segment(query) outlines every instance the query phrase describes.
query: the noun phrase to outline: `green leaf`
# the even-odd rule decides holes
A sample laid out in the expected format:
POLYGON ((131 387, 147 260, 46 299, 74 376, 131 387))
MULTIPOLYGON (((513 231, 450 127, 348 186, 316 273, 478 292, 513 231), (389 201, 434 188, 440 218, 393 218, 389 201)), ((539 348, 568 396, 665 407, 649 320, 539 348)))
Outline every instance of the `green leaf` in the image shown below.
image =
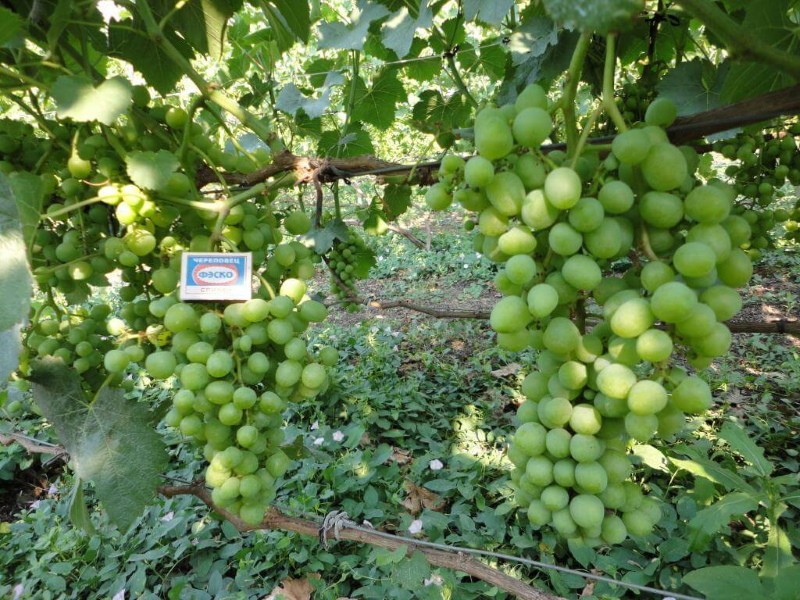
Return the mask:
POLYGON ((10 329, 27 319, 32 291, 32 282, 16 199, 8 178, 0 172, 0 254, 3 258, 3 265, 0 271, 0 290, 2 290, 2 302, 0 302, 0 333, 10 329))
POLYGON ((793 565, 782 569, 773 580, 774 586, 773 594, 770 600, 796 600, 797 596, 797 592, 800 587, 800 565, 793 565))
POLYGON ((419 94, 419 100, 412 109, 412 125, 425 133, 437 134, 449 131, 467 121, 470 114, 470 108, 465 102, 461 95, 454 95, 446 100, 438 90, 425 90, 419 94))
POLYGON ((282 88, 276 99, 276 108, 294 116, 301 110, 310 118, 314 119, 323 115, 330 105, 330 97, 333 87, 344 84, 344 77, 341 73, 334 71, 329 71, 325 78, 322 94, 317 98, 304 95, 292 82, 282 88))
MULTIPOLYGON (((109 24, 109 55, 125 60, 133 65, 142 75, 150 86, 156 89, 161 95, 166 95, 174 91, 176 84, 184 74, 182 68, 147 37, 140 34, 143 26, 140 22, 129 19, 109 24)), ((164 32, 165 37, 185 58, 191 59, 194 53, 190 45, 173 31, 168 28, 164 32)))
POLYGON ((666 456, 660 451, 651 445, 645 444, 638 444, 633 446, 632 451, 633 454, 641 459, 644 464, 654 470, 657 470, 669 473, 668 462, 666 456))
MULTIPOLYGON (((241 7, 242 2, 237 0, 196 0, 186 4, 171 18, 170 23, 189 43, 198 53, 210 55, 214 58, 219 58, 222 53, 228 21, 233 14, 241 7)), ((171 4, 164 8, 172 8, 171 4)))
POLYGON ((748 568, 736 566, 714 566, 699 569, 691 572, 683 577, 683 582, 704 594, 707 600, 752 600, 766 597, 760 581, 756 572, 748 568))
POLYGON ((763 449, 756 445, 754 441, 749 438, 745 430, 739 426, 730 422, 726 422, 723 426, 718 436, 725 440, 731 447, 736 452, 755 468, 756 472, 763 477, 768 477, 774 469, 772 463, 765 457, 763 449))
POLYGON ((742 492, 733 492, 724 496, 710 506, 698 512, 689 522, 689 527, 692 532, 690 539, 690 545, 693 550, 698 550, 704 548, 714 534, 729 524, 732 517, 738 515, 742 515, 757 508, 761 497, 742 492))
POLYGON ((388 226, 382 217, 381 213, 376 210, 370 210, 368 214, 362 223, 363 230, 371 235, 384 235, 388 230, 388 226))
POLYGON ((570 29, 575 29, 586 32, 596 32, 604 35, 612 31, 618 31, 630 26, 635 15, 644 10, 645 6, 644 0, 543 0, 544 6, 551 18, 570 29))
POLYGON ((477 20, 489 25, 500 25, 502 21, 514 5, 514 0, 496 0, 489 2, 482 0, 463 0, 464 16, 467 21, 477 20))
MULTIPOLYGON (((356 79, 356 95, 352 113, 353 119, 371 124, 382 130, 386 129, 394 123, 396 104, 406 99, 406 92, 397 77, 397 71, 393 68, 383 69, 373 80, 371 88, 367 91, 361 78, 356 79)), ((350 85, 345 92, 345 97, 349 97, 350 85)))
POLYGON ((558 42, 558 29, 550 18, 543 17, 535 17, 527 20, 510 35, 509 46, 513 64, 517 65, 536 57, 541 57, 547 50, 558 42))
POLYGON ((442 57, 438 55, 426 55, 421 58, 420 53, 429 47, 427 42, 415 37, 411 44, 410 56, 414 57, 419 59, 407 63, 402 67, 409 78, 421 82, 433 80, 435 76, 441 72, 442 66, 442 57))
POLYGON ((761 572, 762 577, 777 577, 783 570, 796 562, 793 556, 791 542, 787 533, 780 525, 777 518, 770 518, 770 527, 761 572))
POLYGON ((383 202, 384 213, 390 221, 396 220, 401 215, 405 213, 411 205, 411 187, 406 185, 387 184, 384 189, 383 202))
POLYGON ((432 574, 430 566, 424 554, 416 550, 410 557, 406 558, 398 563, 394 570, 394 576, 396 581, 406 589, 414 590, 418 590, 423 587, 423 581, 432 574))
POLYGON ((352 263, 354 268, 353 272, 354 276, 361 279, 365 279, 369 276, 369 272, 377 263, 377 262, 374 252, 368 248, 362 248, 353 255, 352 263))
POLYGON ((317 254, 321 255, 327 253, 333 245, 335 240, 346 241, 349 235, 349 231, 346 224, 342 220, 335 219, 325 224, 323 228, 314 228, 306 234, 304 238, 308 245, 314 249, 317 254))
POLYGON ((6 8, 0 7, 0 47, 2 47, 17 36, 17 34, 21 32, 23 23, 21 18, 15 13, 6 8))
POLYGON ((318 154, 321 156, 332 157, 330 156, 340 157, 357 156, 365 154, 374 154, 374 150, 372 144, 370 135, 357 123, 351 125, 348 131, 343 134, 337 131, 324 131, 321 136, 318 146, 318 154))
POLYGON ((668 71, 656 86, 660 96, 670 99, 677 105, 679 115, 690 115, 712 109, 721 105, 722 84, 728 71, 729 63, 724 63, 718 66, 699 58, 687 62, 683 62, 674 69, 668 71))
POLYGON ((358 3, 359 13, 349 26, 338 22, 324 22, 319 25, 320 38, 318 42, 318 49, 328 48, 339 49, 362 50, 371 24, 376 21, 385 17, 389 14, 389 9, 379 4, 369 3, 362 0, 358 3))
POLYGON ((79 477, 75 479, 69 501, 69 518, 73 525, 81 529, 90 535, 95 533, 95 529, 90 518, 83 491, 83 482, 79 477))
MULTIPOLYGON (((751 36, 757 37, 774 48, 792 54, 798 53, 798 40, 795 34, 796 25, 789 19, 790 0, 769 0, 769 1, 747 2, 746 13, 741 25, 751 36)), ((792 85, 794 81, 790 76, 764 62, 744 62, 729 70, 722 89, 722 96, 725 103, 730 103, 792 85)))
POLYGON ((60 39, 63 33, 69 24, 74 2, 70 0, 58 0, 52 12, 49 16, 49 26, 46 37, 48 45, 51 51, 55 51, 58 45, 60 39))
POLYGON ((0 390, 6 387, 6 383, 8 378, 16 369, 18 365, 19 354, 22 349, 21 340, 21 322, 10 328, 0 332, 0 390))
MULTIPOLYGON (((688 471, 698 477, 704 478, 714 483, 721 485, 728 491, 739 490, 754 493, 755 489, 743 478, 734 472, 708 459, 696 455, 692 455, 692 460, 686 460, 669 457, 670 462, 677 467, 688 471)), ((688 453, 685 449, 681 452, 688 453)))
POLYGON ((125 159, 127 172, 133 182, 139 187, 155 191, 161 190, 166 184, 169 177, 179 166, 179 161, 173 153, 163 149, 156 152, 148 151, 135 151, 128 153, 125 159))
POLYGON ((163 442, 153 427, 147 406, 125 398, 121 389, 102 388, 91 403, 83 392, 78 374, 58 360, 52 358, 34 363, 30 379, 33 383, 34 400, 51 423, 68 453, 79 478, 94 483, 97 496, 105 508, 112 522, 125 530, 154 498, 161 474, 166 467, 168 458, 163 442))
POLYGON ((270 0, 275 6, 288 27, 298 39, 307 43, 309 39, 310 27, 310 12, 309 5, 307 0, 270 0))
POLYGON ((106 125, 110 125, 131 106, 132 99, 132 90, 130 82, 122 76, 113 77, 104 81, 99 86, 94 87, 91 81, 82 77, 70 76, 60 76, 51 87, 51 94, 56 104, 57 113, 59 118, 67 118, 79 122, 93 122, 98 121, 106 125))
POLYGON ((41 177, 25 171, 16 171, 8 174, 8 180, 17 205, 17 209, 22 227, 22 232, 26 247, 31 248, 32 240, 39 223, 41 210, 44 198, 44 190, 41 177))
POLYGON ((427 2, 423 2, 415 18, 410 13, 408 7, 404 6, 382 24, 381 35, 384 46, 394 51, 398 58, 405 58, 410 52, 415 33, 419 28, 426 29, 432 25, 433 15, 427 2))

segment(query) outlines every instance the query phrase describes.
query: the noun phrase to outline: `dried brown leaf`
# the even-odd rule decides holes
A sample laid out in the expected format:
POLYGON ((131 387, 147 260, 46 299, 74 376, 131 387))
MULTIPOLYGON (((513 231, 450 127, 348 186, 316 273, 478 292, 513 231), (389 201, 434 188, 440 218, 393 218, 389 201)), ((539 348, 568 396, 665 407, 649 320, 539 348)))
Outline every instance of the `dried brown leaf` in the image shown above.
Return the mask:
POLYGON ((404 480, 404 488, 407 492, 407 496, 401 504, 407 509, 410 514, 417 515, 424 509, 440 511, 446 506, 446 501, 436 494, 424 488, 417 485, 409 480, 404 480))
POLYGON ((409 464, 412 460, 412 456, 410 451, 405 450, 398 448, 393 448, 393 452, 390 459, 401 465, 409 464))
POLYGON ((279 583, 264 600, 310 600, 314 589, 313 585, 310 583, 309 578, 319 579, 319 575, 312 574, 305 578, 301 579, 287 578, 279 583))
POLYGON ((510 363, 510 364, 492 371, 489 373, 496 378, 501 378, 509 376, 514 375, 519 372, 522 367, 517 363, 510 363))

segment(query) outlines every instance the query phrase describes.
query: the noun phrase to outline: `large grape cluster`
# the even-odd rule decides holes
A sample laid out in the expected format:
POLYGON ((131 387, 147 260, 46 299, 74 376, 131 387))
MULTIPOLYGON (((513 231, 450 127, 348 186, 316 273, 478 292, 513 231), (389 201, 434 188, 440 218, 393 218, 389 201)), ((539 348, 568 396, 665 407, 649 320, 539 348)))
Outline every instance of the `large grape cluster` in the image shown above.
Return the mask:
POLYGON ((260 522, 290 461, 282 450, 284 413, 288 403, 313 398, 328 386, 328 371, 338 358, 333 347, 310 352, 304 334, 310 323, 323 321, 328 310, 306 294, 306 282, 314 275, 318 259, 312 250, 290 237, 308 232, 311 220, 301 211, 273 212, 272 195, 232 205, 199 193, 195 173, 211 166, 219 179, 227 171, 245 172, 255 168, 252 158, 220 151, 203 125, 192 123, 183 109, 151 105, 143 88, 134 88, 135 106, 112 127, 45 121, 53 139, 36 137, 31 127, 0 120, 0 169, 13 184, 42 192, 42 218, 29 234, 34 276, 43 294, 32 316, 20 367, 24 374, 33 359, 55 356, 77 372, 88 395, 107 385, 132 388, 131 374, 166 381, 175 392, 165 422, 203 446, 207 462, 206 477, 215 502, 250 523, 260 522), (259 282, 254 298, 246 302, 181 302, 177 292, 182 252, 211 250, 251 252, 253 268, 259 282), (129 166, 133 153, 174 168, 164 181, 154 181, 129 166), (97 301, 97 288, 109 287, 118 277, 120 306, 113 314, 110 305, 97 301), (82 307, 92 295, 93 309, 82 307))
POLYGON ((676 365, 678 350, 699 370, 730 349, 731 333, 724 323, 739 311, 742 302, 736 289, 748 283, 753 265, 744 250, 751 238, 750 222, 732 212, 736 189, 716 179, 701 181, 695 173, 699 160, 692 149, 671 145, 664 130, 676 116, 673 104, 657 98, 648 108, 645 123, 616 135, 607 158, 589 152, 569 163, 566 155, 545 156, 538 149, 553 127, 544 90, 534 85, 525 89, 513 105, 483 108, 474 125, 476 155, 466 161, 454 156, 441 161, 440 180, 425 197, 432 209, 445 209, 454 199, 475 215, 475 247, 502 266, 494 283, 503 296, 492 309, 490 320, 500 346, 513 352, 532 347, 539 353, 521 387, 526 399, 518 411, 519 426, 508 449, 516 498, 533 528, 550 527, 563 536, 591 545, 620 543, 629 535, 648 535, 661 516, 660 507, 632 477, 631 444, 670 437, 683 428, 687 414, 702 414, 713 402, 707 382, 676 365), (625 268, 621 276, 609 275, 612 265, 625 268))

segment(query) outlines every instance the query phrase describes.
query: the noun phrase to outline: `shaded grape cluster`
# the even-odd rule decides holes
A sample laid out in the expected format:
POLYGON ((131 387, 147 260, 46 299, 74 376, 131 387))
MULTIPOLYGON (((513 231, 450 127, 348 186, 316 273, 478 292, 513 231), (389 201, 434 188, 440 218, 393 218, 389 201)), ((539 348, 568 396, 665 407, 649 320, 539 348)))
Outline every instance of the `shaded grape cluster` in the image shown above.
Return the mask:
POLYGON ((527 400, 518 409, 519 426, 508 449, 516 498, 533 528, 549 527, 564 537, 590 545, 621 543, 626 537, 648 535, 660 518, 661 508, 634 478, 630 447, 659 437, 667 440, 685 427, 686 416, 703 413, 714 401, 707 382, 675 364, 681 355, 698 371, 729 350, 732 335, 724 322, 739 312, 742 302, 736 289, 747 284, 754 270, 746 249, 753 235, 748 220, 735 212, 736 187, 716 179, 703 180, 697 173, 698 157, 692 148, 673 146, 664 132, 678 112, 673 103, 659 98, 648 104, 644 122, 616 135, 606 158, 590 150, 573 159, 562 153, 545 155, 538 149, 553 129, 545 91, 534 84, 523 91, 513 105, 483 108, 477 115, 474 128, 476 155, 464 160, 453 155, 442 160, 439 180, 425 195, 432 209, 444 209, 455 201, 473 215, 474 247, 500 266, 494 285, 502 295, 489 316, 499 346, 510 351, 538 350, 521 389, 527 400))
POLYGON ((351 311, 358 310, 359 305, 355 300, 357 296, 356 281, 364 276, 358 265, 359 255, 367 250, 364 242, 355 232, 348 230, 347 240, 341 240, 337 238, 328 254, 328 264, 331 274, 331 291, 334 296, 344 303, 345 307, 351 311))

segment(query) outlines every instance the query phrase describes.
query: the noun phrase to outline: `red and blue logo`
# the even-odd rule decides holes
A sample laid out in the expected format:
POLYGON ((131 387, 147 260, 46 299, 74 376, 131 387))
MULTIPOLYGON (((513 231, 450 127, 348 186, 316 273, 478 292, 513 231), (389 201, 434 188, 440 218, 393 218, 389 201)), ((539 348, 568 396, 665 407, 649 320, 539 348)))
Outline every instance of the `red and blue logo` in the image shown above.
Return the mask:
POLYGON ((215 286, 236 285, 240 279, 240 270, 236 264, 227 263, 229 264, 199 264, 194 267, 191 274, 192 282, 195 285, 211 285, 215 286))

